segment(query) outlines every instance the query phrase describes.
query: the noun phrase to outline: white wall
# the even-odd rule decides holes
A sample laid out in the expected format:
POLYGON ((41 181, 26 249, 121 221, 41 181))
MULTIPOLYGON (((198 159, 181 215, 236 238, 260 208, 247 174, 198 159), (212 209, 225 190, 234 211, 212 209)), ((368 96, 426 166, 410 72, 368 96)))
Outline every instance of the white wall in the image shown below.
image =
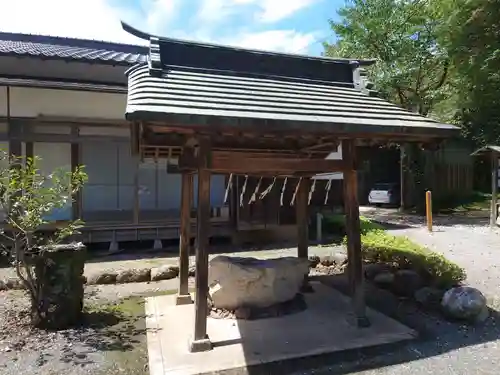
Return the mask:
MULTIPOLYGON (((38 166, 42 175, 47 176, 60 168, 66 171, 71 171, 71 145, 67 143, 59 143, 35 142, 33 145, 33 154, 41 158, 38 166)), ((65 207, 55 210, 48 215, 47 220, 70 220, 72 216, 72 206, 71 201, 68 201, 65 207)))
MULTIPOLYGON (((72 117, 85 118, 124 120, 126 104, 126 95, 122 94, 91 92, 34 88, 14 87, 10 87, 10 95, 11 117, 37 117, 41 115, 50 116, 72 117)), ((7 112, 6 87, 0 87, 0 115, 6 115, 7 112)))

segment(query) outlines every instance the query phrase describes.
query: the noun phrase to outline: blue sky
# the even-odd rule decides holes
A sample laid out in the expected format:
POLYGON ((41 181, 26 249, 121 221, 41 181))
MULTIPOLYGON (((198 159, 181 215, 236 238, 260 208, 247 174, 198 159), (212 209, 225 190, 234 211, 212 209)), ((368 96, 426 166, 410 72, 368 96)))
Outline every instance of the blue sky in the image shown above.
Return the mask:
POLYGON ((119 21, 124 20, 139 29, 164 36, 228 44, 259 49, 318 55, 323 51, 321 41, 332 40, 333 36, 328 25, 328 18, 336 18, 336 10, 344 4, 344 0, 0 0, 0 30, 5 31, 96 39, 130 43, 140 43, 140 41, 122 31, 119 21))

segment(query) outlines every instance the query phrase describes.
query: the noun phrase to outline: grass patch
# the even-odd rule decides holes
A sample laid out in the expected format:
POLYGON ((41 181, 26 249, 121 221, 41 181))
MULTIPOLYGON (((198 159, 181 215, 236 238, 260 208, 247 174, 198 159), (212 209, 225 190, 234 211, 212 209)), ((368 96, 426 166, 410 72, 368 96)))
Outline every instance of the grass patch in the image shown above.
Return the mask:
POLYGON ((148 367, 148 359, 146 335, 145 308, 145 298, 155 296, 176 294, 176 289, 166 291, 155 291, 136 296, 127 297, 120 300, 115 303, 91 304, 85 307, 85 314, 87 318, 87 324, 96 330, 95 342, 97 347, 105 356, 109 367, 102 371, 102 375, 142 375, 149 374, 148 367))
MULTIPOLYGON (((363 260, 370 263, 379 262, 389 263, 400 269, 412 269, 427 277, 429 282, 440 288, 446 288, 460 283, 465 280, 466 276, 464 269, 439 254, 434 252, 427 248, 418 244, 406 237, 391 235, 384 230, 382 225, 371 221, 364 217, 360 217, 362 253, 363 260)), ((328 218, 328 222, 337 226, 345 235, 345 217, 342 215, 336 215, 328 218)), ((344 236, 343 244, 347 244, 347 238, 344 236)))

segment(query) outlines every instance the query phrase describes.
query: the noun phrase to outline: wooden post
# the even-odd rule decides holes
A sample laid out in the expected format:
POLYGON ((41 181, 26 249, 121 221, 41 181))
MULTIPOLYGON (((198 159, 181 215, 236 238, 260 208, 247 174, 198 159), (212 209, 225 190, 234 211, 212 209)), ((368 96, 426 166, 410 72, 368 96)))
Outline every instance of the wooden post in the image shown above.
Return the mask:
POLYGON ((407 159, 405 148, 405 144, 401 144, 400 147, 400 211, 404 211, 406 207, 405 190, 406 192, 405 183, 407 159))
MULTIPOLYGON (((82 198, 81 189, 73 196, 72 207, 72 214, 73 220, 81 219, 82 211, 82 198)), ((78 143, 71 143, 71 169, 74 173, 80 164, 80 152, 78 143)))
MULTIPOLYGON (((309 240, 308 221, 308 200, 311 180, 308 178, 302 178, 299 183, 296 200, 296 222, 298 234, 298 258, 304 259, 308 259, 308 244, 309 240)), ((310 293, 314 291, 308 281, 308 275, 305 275, 303 284, 301 290, 304 293, 310 293)))
POLYGON ((359 207, 357 190, 356 155, 355 144, 353 140, 343 140, 342 145, 343 158, 349 165, 349 169, 343 173, 344 196, 344 200, 346 219, 348 267, 348 274, 352 298, 353 308, 358 327, 366 327, 370 325, 366 315, 363 267, 361 249, 360 219, 359 214, 359 207))
POLYGON ((427 191, 426 194, 426 215, 427 227, 429 232, 432 232, 433 228, 432 215, 432 195, 431 191, 427 191))
POLYGON ((317 212, 316 215, 316 240, 318 244, 321 244, 322 240, 322 221, 323 215, 319 212, 317 212))
POLYGON ((140 210, 139 181, 139 171, 141 159, 139 154, 138 154, 134 156, 134 195, 133 218, 133 222, 134 224, 138 224, 140 220, 140 210))
POLYGON ((490 227, 496 227, 497 213, 497 201, 498 179, 498 166, 499 168, 498 157, 499 155, 495 152, 491 150, 491 176, 492 180, 491 184, 492 188, 492 192, 490 212, 490 227))
POLYGON ((308 197, 310 186, 310 178, 302 178, 299 185, 296 200, 296 222, 298 233, 298 257, 307 259, 308 257, 308 197))
POLYGON ((208 166, 211 155, 209 145, 206 140, 202 139, 199 146, 199 158, 198 162, 200 166, 198 170, 198 190, 197 213, 197 230, 196 253, 196 276, 195 313, 195 318, 194 337, 190 344, 190 352, 196 352, 207 351, 212 349, 212 344, 207 334, 208 296, 208 245, 210 225, 210 192, 211 172, 205 168, 208 166))
POLYGON ((193 174, 182 173, 181 198, 180 227, 179 256, 179 285, 178 294, 176 300, 177 305, 191 304, 192 300, 189 291, 188 284, 189 264, 190 242, 190 237, 191 223, 190 219, 193 187, 193 174))

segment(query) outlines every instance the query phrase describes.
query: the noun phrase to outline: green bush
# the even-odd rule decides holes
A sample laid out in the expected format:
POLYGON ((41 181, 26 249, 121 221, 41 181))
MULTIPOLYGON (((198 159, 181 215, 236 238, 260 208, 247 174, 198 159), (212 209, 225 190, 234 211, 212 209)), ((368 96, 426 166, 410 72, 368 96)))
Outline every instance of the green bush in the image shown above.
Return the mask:
MULTIPOLYGON (((365 262, 382 262, 391 264, 400 269, 412 269, 428 277, 428 281, 438 287, 445 288, 455 285, 465 280, 466 274, 464 270, 456 264, 450 261, 443 256, 432 251, 414 242, 407 237, 397 236, 393 236, 386 232, 380 224, 370 221, 368 218, 360 217, 361 238, 363 258, 365 262)), ((342 215, 332 215, 325 218, 329 226, 333 228, 336 232, 345 234, 345 217, 342 215)), ((344 245, 348 242, 345 236, 343 240, 344 245)))
MULTIPOLYGON (((329 215, 324 217, 324 221, 326 225, 329 229, 328 232, 338 233, 342 235, 346 235, 346 231, 345 216, 343 215, 329 215)), ((381 225, 374 222, 365 217, 361 216, 360 219, 360 229, 362 234, 366 233, 373 230, 380 230, 384 228, 381 225)))
MULTIPOLYGON (((464 269, 440 255, 412 241, 406 237, 389 235, 386 231, 379 229, 374 229, 361 234, 362 252, 364 261, 372 263, 375 262, 381 262, 391 264, 400 269, 412 269, 423 275, 427 276, 429 282, 437 287, 443 288, 447 288, 460 283, 465 280, 466 276, 464 269)), ((344 244, 347 244, 347 238, 344 238, 344 244)))

